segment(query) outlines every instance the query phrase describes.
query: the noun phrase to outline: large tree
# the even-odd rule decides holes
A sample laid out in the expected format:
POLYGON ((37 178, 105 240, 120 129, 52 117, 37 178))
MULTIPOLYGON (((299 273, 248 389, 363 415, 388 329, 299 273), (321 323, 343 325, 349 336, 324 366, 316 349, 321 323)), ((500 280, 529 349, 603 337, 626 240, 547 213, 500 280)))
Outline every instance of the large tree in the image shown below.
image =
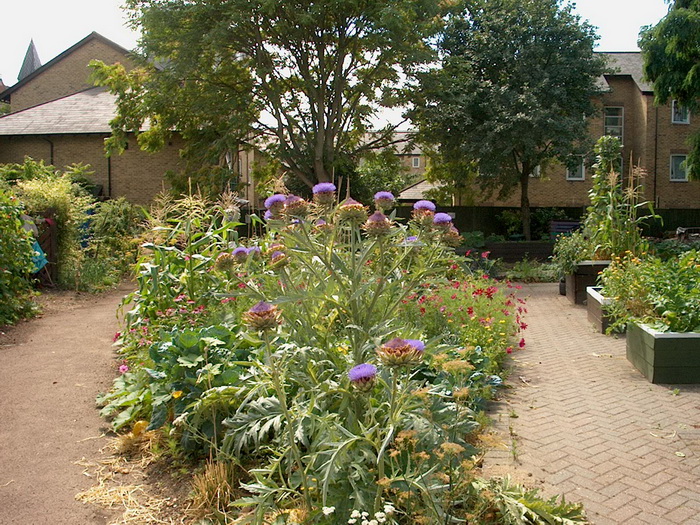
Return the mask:
MULTIPOLYGON (((111 83, 122 102, 116 128, 133 129, 146 118, 168 124, 159 130, 179 129, 202 130, 208 126, 205 116, 209 113, 216 136, 225 136, 227 125, 238 140, 250 121, 251 136, 264 136, 261 142, 280 161, 283 167, 309 186, 332 178, 336 161, 393 142, 390 126, 367 139, 370 120, 381 107, 393 105, 398 99, 396 89, 405 73, 433 56, 427 40, 442 24, 443 1, 425 0, 126 0, 125 5, 134 25, 143 31, 138 51, 159 67, 151 67, 134 82, 111 83), (201 118, 189 122, 193 114, 201 118)), ((103 70, 102 83, 109 84, 114 72, 103 70)))
POLYGON ((462 10, 450 17, 439 44, 441 59, 440 66, 419 75, 413 99, 415 106, 408 114, 418 126, 420 139, 436 146, 437 162, 450 178, 478 182, 487 193, 498 190, 499 198, 505 198, 519 187, 523 230, 526 238, 530 238, 529 180, 536 168, 555 158, 571 164, 575 155, 583 154, 589 148, 586 118, 596 111, 594 97, 599 91, 597 80, 605 70, 604 60, 593 52, 596 36, 594 29, 574 14, 571 6, 563 6, 556 0, 475 0, 465 2, 462 10))
MULTIPOLYGON (((640 34, 639 46, 643 51, 645 76, 654 83, 655 103, 663 104, 673 99, 691 111, 700 110, 700 0, 674 0, 668 14, 656 26, 644 28, 640 34)), ((700 179, 700 132, 690 137, 691 152, 687 162, 687 172, 692 179, 700 179)))

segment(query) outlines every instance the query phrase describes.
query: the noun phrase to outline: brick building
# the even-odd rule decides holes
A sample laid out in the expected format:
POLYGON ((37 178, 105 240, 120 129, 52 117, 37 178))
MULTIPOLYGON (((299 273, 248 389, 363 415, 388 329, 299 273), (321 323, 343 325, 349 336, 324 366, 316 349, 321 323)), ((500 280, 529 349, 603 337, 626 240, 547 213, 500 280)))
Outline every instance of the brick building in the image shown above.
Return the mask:
MULTIPOLYGON (((654 105, 653 86, 643 79, 641 52, 621 52, 617 53, 605 53, 615 71, 601 79, 605 91, 599 99, 600 113, 589 121, 591 137, 596 140, 603 135, 618 135, 623 141, 623 172, 628 172, 630 162, 645 169, 647 173, 644 185, 646 199, 654 203, 657 209, 700 209, 700 181, 688 181, 683 164, 689 149, 686 142, 690 134, 700 130, 700 116, 696 117, 674 103, 658 106, 654 105)), ((591 187, 590 158, 573 172, 555 161, 542 167, 538 175, 531 180, 529 191, 530 204, 534 207, 583 207, 589 204, 588 193, 591 187)), ((519 207, 520 195, 518 190, 507 201, 481 197, 475 188, 472 205, 479 206, 519 207)), ((406 201, 418 200, 431 185, 424 181, 405 190, 400 197, 406 201)))
POLYGON ((0 117, 0 163, 22 163, 25 155, 60 168, 75 163, 89 164, 94 172, 94 181, 102 187, 102 194, 108 197, 124 196, 133 202, 145 204, 164 187, 166 170, 177 170, 181 165, 179 150, 183 145, 177 136, 160 152, 153 154, 140 151, 133 136, 129 140, 129 146, 123 154, 106 158, 103 141, 112 133, 108 122, 115 116, 115 97, 103 89, 94 87, 90 80, 89 61, 98 59, 110 64, 119 62, 128 68, 133 66, 128 50, 96 33, 91 34, 44 65, 37 64, 22 73, 18 82, 0 93, 0 100, 10 104, 10 113, 0 117))

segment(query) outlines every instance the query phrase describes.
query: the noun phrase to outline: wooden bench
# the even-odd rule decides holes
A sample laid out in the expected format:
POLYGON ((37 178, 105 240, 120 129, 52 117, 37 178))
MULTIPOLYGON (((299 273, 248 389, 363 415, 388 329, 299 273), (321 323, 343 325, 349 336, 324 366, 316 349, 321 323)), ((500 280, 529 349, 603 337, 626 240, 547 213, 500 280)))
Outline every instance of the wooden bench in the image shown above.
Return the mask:
POLYGON ((565 234, 563 235, 569 234, 579 229, 581 225, 579 221, 563 220, 551 220, 550 223, 550 236, 553 241, 559 235, 565 234))

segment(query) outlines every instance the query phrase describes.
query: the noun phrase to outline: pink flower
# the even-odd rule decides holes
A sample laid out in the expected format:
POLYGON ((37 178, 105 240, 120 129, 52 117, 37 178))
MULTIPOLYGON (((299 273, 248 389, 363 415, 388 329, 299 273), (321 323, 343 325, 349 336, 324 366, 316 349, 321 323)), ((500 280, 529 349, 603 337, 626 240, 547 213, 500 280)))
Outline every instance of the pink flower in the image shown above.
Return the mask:
POLYGON ((116 342, 121 336, 122 335, 121 332, 116 332, 113 338, 113 342, 116 342))
POLYGON ((124 364, 122 364, 121 366, 120 364, 119 371, 122 375, 123 374, 129 371, 129 369, 128 365, 124 364))
POLYGON ((521 339, 518 344, 518 345, 520 348, 524 348, 526 343, 525 342, 524 338, 521 338, 521 339))
POLYGON ((513 348, 511 347, 507 347, 506 350, 507 354, 512 354, 513 350, 513 348))

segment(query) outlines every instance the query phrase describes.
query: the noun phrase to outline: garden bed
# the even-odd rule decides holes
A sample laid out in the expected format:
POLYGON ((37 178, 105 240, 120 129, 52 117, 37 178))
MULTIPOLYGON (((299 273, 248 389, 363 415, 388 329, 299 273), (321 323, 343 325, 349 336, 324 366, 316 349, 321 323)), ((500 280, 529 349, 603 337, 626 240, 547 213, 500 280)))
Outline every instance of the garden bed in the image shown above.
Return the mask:
POLYGON ((527 258, 531 260, 546 261, 552 256, 554 243, 549 241, 515 241, 511 242, 492 242, 486 244, 485 250, 490 252, 490 257, 494 259, 500 259, 507 263, 520 261, 527 258))
POLYGON ((592 324, 598 333, 606 333, 608 328, 612 322, 612 318, 605 313, 605 306, 610 304, 611 300, 600 293, 602 287, 592 286, 587 288, 587 297, 586 301, 588 321, 592 324))
POLYGON ((700 333, 662 332, 657 331, 644 324, 629 323, 627 330, 627 358, 651 383, 674 384, 700 384, 700 333))
POLYGON ((585 304, 587 296, 587 288, 597 285, 599 273, 609 266, 610 261, 581 261, 577 266, 575 272, 566 276, 566 297, 574 304, 585 304))

